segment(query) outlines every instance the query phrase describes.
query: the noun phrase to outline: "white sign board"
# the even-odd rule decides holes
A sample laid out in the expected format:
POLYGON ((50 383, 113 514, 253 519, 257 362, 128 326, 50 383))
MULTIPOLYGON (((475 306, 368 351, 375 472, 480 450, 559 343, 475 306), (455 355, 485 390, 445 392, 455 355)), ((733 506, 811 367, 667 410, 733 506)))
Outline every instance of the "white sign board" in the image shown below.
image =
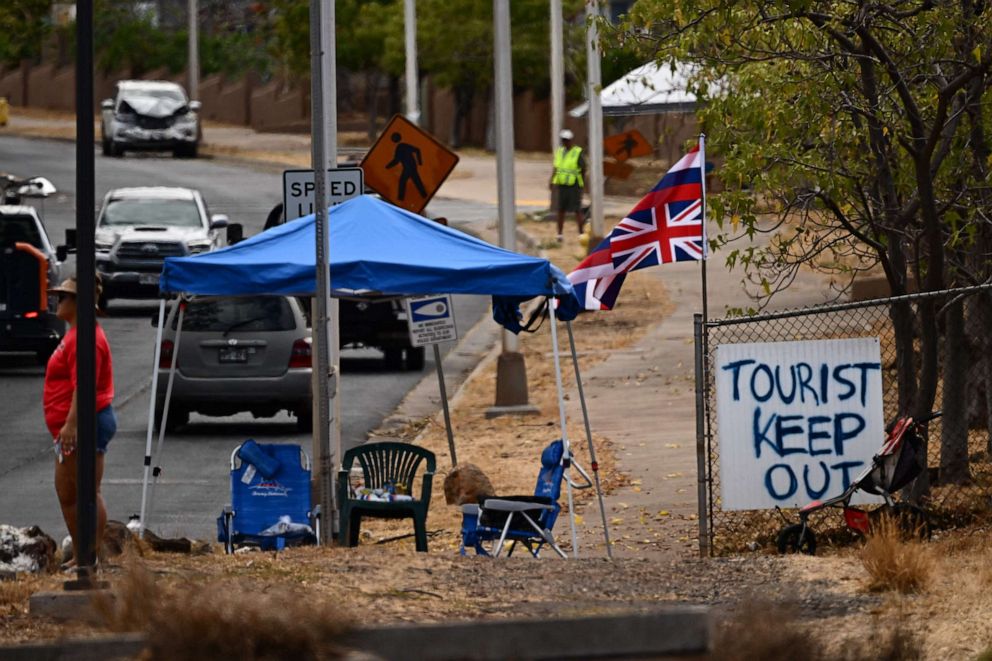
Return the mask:
POLYGON ((416 347, 457 340, 457 334, 450 295, 432 295, 428 296, 407 299, 406 303, 408 324, 412 345, 416 347))
MULTIPOLYGON (((800 506, 840 494, 866 468, 885 441, 879 338, 861 338, 777 343, 729 344, 717 346, 715 365, 717 419, 719 427, 721 496, 723 510, 742 510, 800 506)), ((855 494, 855 502, 878 502, 874 497, 855 494)))
MULTIPOLYGON (((313 170, 286 170, 283 174, 283 199, 285 220, 290 221, 314 213, 315 184, 313 170)), ((337 205, 362 194, 364 190, 364 176, 361 168, 328 168, 328 196, 329 206, 337 205)))

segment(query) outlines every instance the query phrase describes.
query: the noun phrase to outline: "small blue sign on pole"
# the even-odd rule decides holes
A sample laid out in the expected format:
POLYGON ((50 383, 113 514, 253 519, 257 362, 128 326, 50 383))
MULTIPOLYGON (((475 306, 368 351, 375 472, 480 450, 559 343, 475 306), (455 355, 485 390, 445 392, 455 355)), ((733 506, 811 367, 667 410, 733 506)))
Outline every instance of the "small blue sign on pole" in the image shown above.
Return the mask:
POLYGON ((432 295, 422 297, 410 298, 406 301, 408 324, 412 346, 419 346, 457 340, 457 334, 451 299, 449 295, 432 295))

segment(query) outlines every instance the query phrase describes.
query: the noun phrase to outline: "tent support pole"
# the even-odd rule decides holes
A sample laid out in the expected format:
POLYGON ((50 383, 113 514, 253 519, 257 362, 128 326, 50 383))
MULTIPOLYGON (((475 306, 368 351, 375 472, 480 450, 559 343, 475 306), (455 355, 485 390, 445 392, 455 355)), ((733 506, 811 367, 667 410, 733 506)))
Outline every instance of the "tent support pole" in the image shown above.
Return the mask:
POLYGON ((567 321, 566 324, 576 380, 583 418, 593 474, 603 525, 604 536, 606 547, 607 555, 611 560, 613 557, 605 507, 599 476, 598 467, 591 431, 589 418, 579 366, 571 321, 567 321))
MULTIPOLYGON (((139 518, 139 538, 143 538, 147 499, 149 475, 151 464, 152 438, 154 423, 154 412, 157 396, 157 390, 158 382, 157 373, 161 355, 161 350, 164 322, 166 300, 161 298, 159 304, 158 320, 154 353, 150 397, 149 404, 145 451, 143 462, 142 497, 139 518)), ((170 323, 172 315, 170 310, 170 323)))
MULTIPOLYGON (((176 334, 166 391, 164 404, 154 459, 154 466, 152 470, 152 484, 149 494, 147 515, 150 516, 154 503, 155 490, 161 470, 159 464, 162 452, 173 390, 175 373, 177 368, 186 303, 179 299, 177 307, 179 308, 176 334)), ((142 527, 145 522, 143 518, 142 527)))
POLYGON ((560 363, 558 338, 557 333, 554 301, 549 301, 548 309, 550 316, 554 363, 559 409, 561 433, 563 444, 565 465, 564 476, 566 484, 573 553, 574 558, 579 558, 579 550, 575 518, 573 490, 570 474, 571 458, 572 456, 567 434, 565 405, 560 363))
POLYGON ((436 342, 433 346, 433 352, 437 372, 446 430, 452 466, 457 466, 457 461, 448 401, 443 371, 442 358, 440 352, 439 346, 436 342))

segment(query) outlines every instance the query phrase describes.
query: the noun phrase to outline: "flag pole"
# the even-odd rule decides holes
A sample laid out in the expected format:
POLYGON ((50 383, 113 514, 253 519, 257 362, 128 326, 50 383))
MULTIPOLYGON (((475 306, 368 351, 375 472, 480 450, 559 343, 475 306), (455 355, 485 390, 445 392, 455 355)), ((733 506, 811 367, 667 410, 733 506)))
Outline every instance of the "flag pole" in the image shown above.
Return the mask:
POLYGON ((708 250, 706 203, 706 168, 705 145, 705 133, 700 132, 698 142, 700 159, 701 189, 702 193, 701 206, 701 224, 702 246, 701 273, 702 301, 702 318, 704 325, 708 320, 707 266, 708 250))

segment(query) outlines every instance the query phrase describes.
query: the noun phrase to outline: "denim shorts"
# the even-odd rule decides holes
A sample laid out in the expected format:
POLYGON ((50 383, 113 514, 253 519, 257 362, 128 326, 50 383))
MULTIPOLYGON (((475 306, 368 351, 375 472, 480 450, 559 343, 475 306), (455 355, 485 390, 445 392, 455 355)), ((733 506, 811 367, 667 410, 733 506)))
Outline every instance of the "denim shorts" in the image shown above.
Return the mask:
POLYGON ((108 405, 103 409, 97 412, 96 419, 97 424, 96 437, 96 452, 106 454, 109 443, 115 434, 117 429, 117 419, 114 411, 112 405, 108 405))

